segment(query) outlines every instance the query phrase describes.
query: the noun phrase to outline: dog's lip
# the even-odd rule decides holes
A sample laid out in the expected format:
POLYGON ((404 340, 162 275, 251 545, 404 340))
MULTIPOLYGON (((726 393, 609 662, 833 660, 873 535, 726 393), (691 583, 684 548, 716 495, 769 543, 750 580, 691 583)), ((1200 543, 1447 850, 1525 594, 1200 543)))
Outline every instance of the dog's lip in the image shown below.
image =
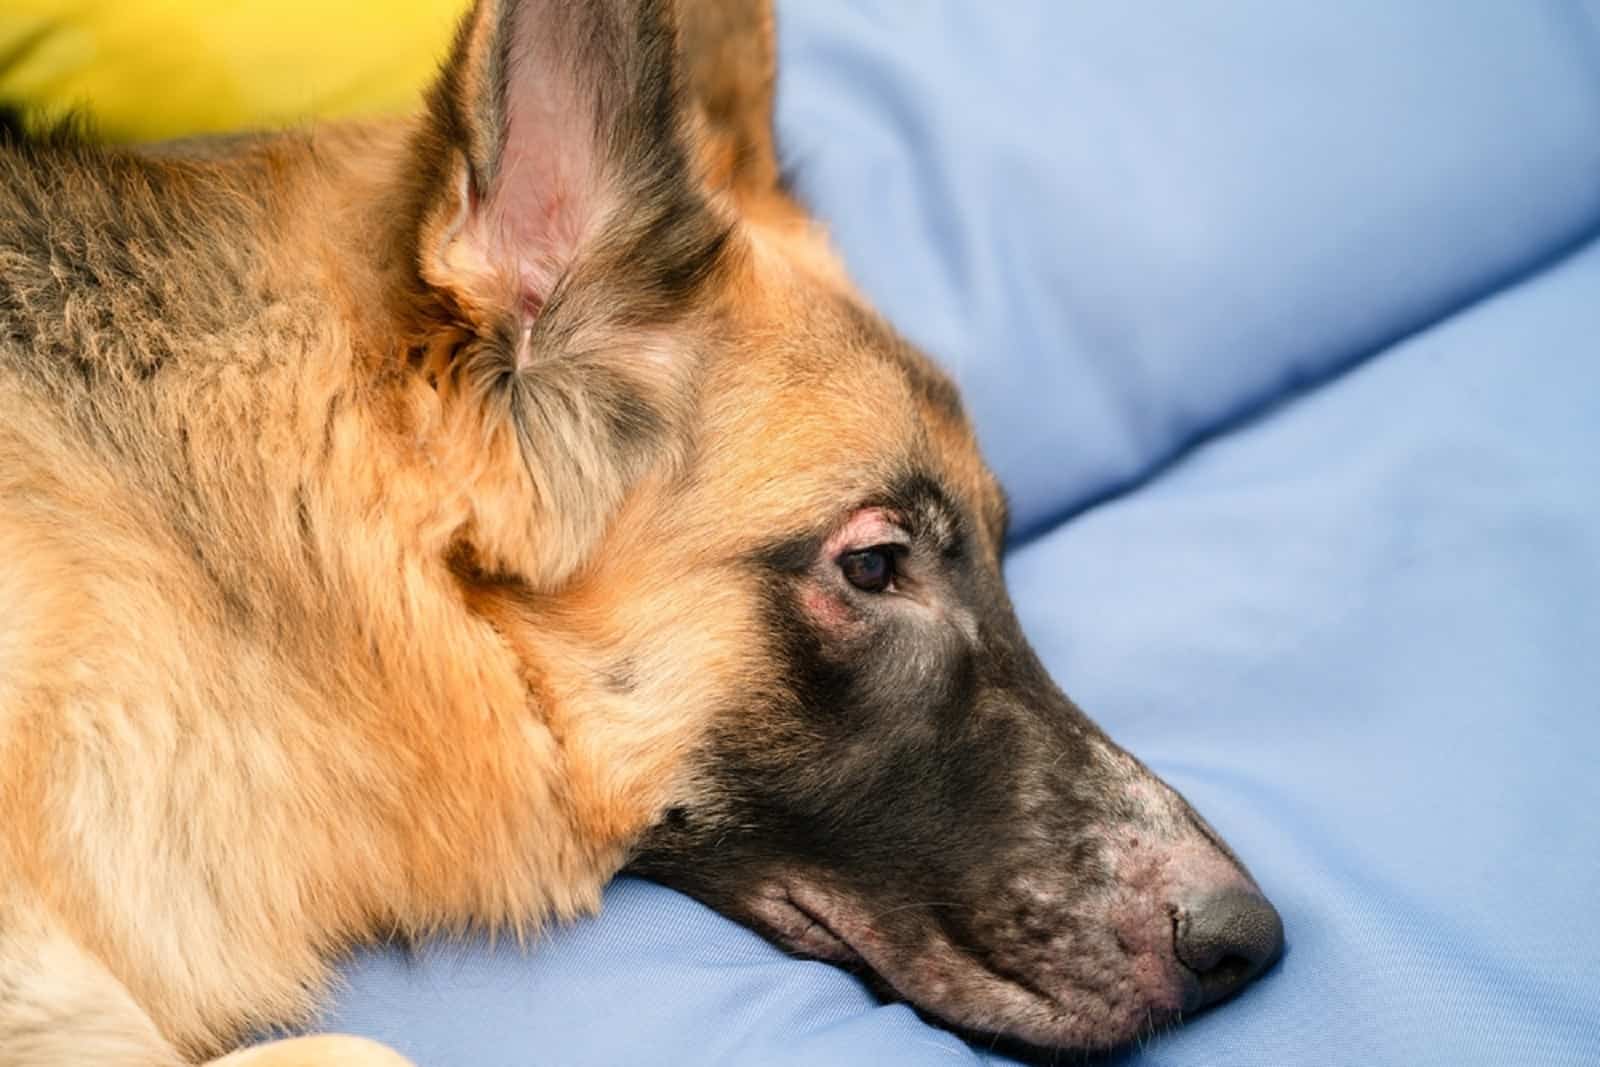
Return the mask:
POLYGON ((1085 1052, 1115 1048, 1167 1023, 1181 1012, 1147 1004, 1127 1025, 1107 1031, 1081 1030, 1080 1008, 996 968, 981 957, 956 948, 948 938, 939 938, 951 952, 959 954, 961 967, 969 969, 993 990, 1002 988, 1008 1005, 997 1018, 993 1006, 972 1012, 969 1005, 947 999, 948 988, 929 988, 904 966, 894 966, 894 954, 862 910, 848 897, 838 896, 802 877, 766 885, 751 906, 760 928, 781 945, 801 955, 834 963, 865 975, 875 975, 893 995, 924 1008, 964 1032, 976 1035, 1001 1036, 1040 1048, 1073 1047, 1085 1052))
POLYGON ((800 954, 844 965, 865 965, 864 957, 839 931, 838 927, 828 919, 825 905, 813 895, 787 885, 778 884, 767 887, 754 904, 754 910, 760 922, 782 945, 800 954))

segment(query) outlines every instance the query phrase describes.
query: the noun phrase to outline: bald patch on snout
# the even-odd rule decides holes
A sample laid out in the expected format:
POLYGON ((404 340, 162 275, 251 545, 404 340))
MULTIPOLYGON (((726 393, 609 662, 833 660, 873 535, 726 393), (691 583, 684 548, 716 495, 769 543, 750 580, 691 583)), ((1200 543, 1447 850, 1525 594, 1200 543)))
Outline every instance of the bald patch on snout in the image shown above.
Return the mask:
POLYGON ((1186 807, 1173 790, 1126 753, 1103 741, 1093 745, 1093 762, 1105 779, 1111 814, 1122 822, 1143 828, 1147 835, 1174 838, 1184 833, 1188 826, 1186 807))

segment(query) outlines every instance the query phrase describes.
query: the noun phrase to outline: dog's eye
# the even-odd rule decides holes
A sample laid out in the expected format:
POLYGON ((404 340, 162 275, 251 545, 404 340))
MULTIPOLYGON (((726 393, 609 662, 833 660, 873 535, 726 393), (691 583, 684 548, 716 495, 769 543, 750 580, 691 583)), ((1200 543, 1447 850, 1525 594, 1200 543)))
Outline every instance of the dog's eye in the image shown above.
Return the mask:
POLYGON ((889 586, 895 574, 893 550, 885 545, 849 552, 839 558, 839 565, 847 581, 857 588, 867 592, 877 593, 885 591, 889 586))

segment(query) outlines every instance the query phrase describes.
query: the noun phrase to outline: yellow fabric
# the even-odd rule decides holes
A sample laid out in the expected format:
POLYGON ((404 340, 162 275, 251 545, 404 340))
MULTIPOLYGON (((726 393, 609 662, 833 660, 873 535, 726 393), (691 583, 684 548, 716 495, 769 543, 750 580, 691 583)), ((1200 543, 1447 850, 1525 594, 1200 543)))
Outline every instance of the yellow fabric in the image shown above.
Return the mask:
POLYGON ((102 136, 119 140, 149 140, 210 132, 291 125, 314 116, 353 116, 412 111, 443 57, 465 0, 0 0, 0 104, 23 105, 32 120, 76 108, 88 112, 102 136))

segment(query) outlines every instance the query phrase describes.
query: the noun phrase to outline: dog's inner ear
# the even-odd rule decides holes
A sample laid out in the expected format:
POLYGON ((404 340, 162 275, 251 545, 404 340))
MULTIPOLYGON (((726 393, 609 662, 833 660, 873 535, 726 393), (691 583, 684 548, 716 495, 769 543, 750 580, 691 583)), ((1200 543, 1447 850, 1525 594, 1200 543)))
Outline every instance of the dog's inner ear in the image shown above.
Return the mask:
POLYGON ((417 263, 423 280, 450 295, 476 327, 517 337, 519 366, 540 341, 532 328, 554 301, 563 298, 573 271, 585 260, 600 260, 589 273, 609 278, 612 289, 630 295, 622 315, 636 322, 667 314, 716 257, 727 230, 706 207, 690 163, 670 0, 479 0, 463 24, 450 59, 430 98, 429 125, 421 143, 425 186, 417 224, 417 263))

